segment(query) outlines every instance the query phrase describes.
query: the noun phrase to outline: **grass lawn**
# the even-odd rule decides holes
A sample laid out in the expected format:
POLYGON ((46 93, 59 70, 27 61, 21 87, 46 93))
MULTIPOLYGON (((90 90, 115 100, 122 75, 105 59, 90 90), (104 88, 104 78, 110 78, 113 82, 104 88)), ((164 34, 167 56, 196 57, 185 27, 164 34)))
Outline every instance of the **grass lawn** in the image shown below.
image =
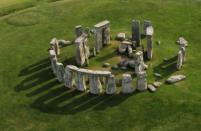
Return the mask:
MULTIPOLYGON (((201 45, 201 0, 97 0, 62 0, 58 1, 54 0, 1 0, 0 3, 0 130, 5 131, 43 130, 88 131, 116 130, 125 131, 145 130, 162 131, 170 130, 193 131, 200 130, 201 122, 201 60, 201 55, 200 51, 201 45), (86 27, 92 28, 95 24, 106 19, 111 20, 111 32, 113 37, 119 32, 124 31, 129 36, 131 32, 131 23, 132 19, 138 19, 142 21, 146 19, 151 20, 154 26, 155 31, 154 38, 154 52, 153 60, 147 63, 149 65, 148 74, 148 82, 152 82, 156 79, 153 75, 154 71, 160 73, 164 76, 159 80, 162 82, 171 75, 176 74, 183 74, 187 76, 186 80, 174 85, 168 85, 164 84, 158 89, 156 93, 145 92, 132 95, 120 95, 120 94, 109 96, 105 95, 93 96, 86 93, 80 93, 74 90, 70 90, 66 88, 55 79, 51 72, 48 51, 49 45, 49 41, 54 37, 70 40, 74 40, 74 27, 80 24, 86 27), (174 58, 178 50, 178 46, 174 43, 179 36, 184 36, 189 42, 189 46, 187 49, 187 60, 181 71, 176 71, 174 58), (168 63, 163 63, 163 58, 171 59, 168 63), (160 47, 155 42, 159 40, 161 41, 160 47), (165 65, 166 69, 161 69, 161 65, 165 65)), ((114 51, 118 43, 112 40, 112 45, 105 47, 97 57, 91 59, 89 68, 101 68, 103 62, 118 63, 118 58, 114 51)), ((61 61, 67 64, 74 56, 75 46, 71 45, 62 49, 61 61)), ((122 71, 114 73, 121 76, 122 71)), ((142 40, 144 45, 146 40, 142 40)), ((93 42, 88 43, 93 46, 93 42)))

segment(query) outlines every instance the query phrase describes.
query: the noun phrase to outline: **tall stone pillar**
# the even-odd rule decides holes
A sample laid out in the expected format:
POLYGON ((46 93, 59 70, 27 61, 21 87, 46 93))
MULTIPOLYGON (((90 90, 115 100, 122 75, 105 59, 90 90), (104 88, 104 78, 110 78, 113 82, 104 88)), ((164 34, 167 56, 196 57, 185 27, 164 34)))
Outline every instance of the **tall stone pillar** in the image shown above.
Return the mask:
POLYGON ((143 71, 147 68, 149 67, 144 63, 143 56, 143 52, 139 51, 135 54, 135 63, 136 61, 135 66, 135 73, 137 74, 143 71))
POLYGON ((83 32, 82 26, 80 25, 79 25, 75 27, 75 30, 76 38, 81 36, 83 32))
POLYGON ((96 39, 95 37, 96 41, 96 45, 95 45, 97 53, 99 53, 101 48, 103 47, 103 46, 102 42, 103 44, 102 39, 102 33, 100 29, 96 29, 95 35, 96 39))
POLYGON ((105 45, 109 45, 110 43, 110 27, 111 26, 107 25, 105 31, 105 35, 106 41, 105 45))
POLYGON ((147 35, 147 57, 150 61, 152 58, 153 51, 153 47, 152 36, 151 35, 147 35))
POLYGON ((89 75, 89 79, 90 93, 93 94, 98 94, 102 93, 102 86, 98 76, 94 75, 89 74, 91 75, 89 75))
POLYGON ((144 23, 144 35, 148 35, 146 33, 147 27, 152 26, 152 25, 151 21, 145 20, 144 23))
POLYGON ((72 88, 73 88, 74 81, 73 76, 73 71, 71 70, 67 67, 65 69, 64 79, 64 83, 65 87, 67 87, 71 89, 72 88))
POLYGON ((56 67, 57 59, 55 51, 52 49, 50 50, 49 51, 50 56, 51 66, 52 70, 55 75, 56 75, 56 67))
POLYGON ((58 41, 56 38, 53 38, 50 43, 51 49, 53 49, 55 51, 56 55, 60 55, 60 49, 58 41))
POLYGON ((138 20, 133 20, 132 23, 132 41, 135 41, 137 46, 140 46, 141 37, 140 28, 140 21, 138 20))
POLYGON ((110 76, 106 78, 106 94, 115 94, 116 90, 116 84, 114 75, 110 75, 110 76))
POLYGON ((59 62, 56 63, 57 67, 57 78, 59 82, 63 82, 64 80, 64 74, 65 72, 64 67, 62 63, 57 63, 59 62))
POLYGON ((181 49, 178 53, 177 66, 176 66, 179 71, 182 67, 183 59, 183 57, 182 52, 181 49))
POLYGON ((130 74, 123 74, 122 85, 122 91, 121 92, 125 94, 133 93, 134 91, 134 89, 132 87, 132 78, 130 74))
POLYGON ((86 90, 86 86, 85 77, 83 73, 79 72, 79 69, 76 73, 77 79, 76 80, 77 86, 77 90, 81 91, 85 91, 86 90))
POLYGON ((147 89, 147 85, 146 72, 144 71, 137 74, 137 90, 142 91, 146 90, 147 89))
POLYGON ((186 53, 186 48, 185 47, 181 47, 181 49, 180 49, 182 53, 182 63, 186 62, 185 61, 186 53))

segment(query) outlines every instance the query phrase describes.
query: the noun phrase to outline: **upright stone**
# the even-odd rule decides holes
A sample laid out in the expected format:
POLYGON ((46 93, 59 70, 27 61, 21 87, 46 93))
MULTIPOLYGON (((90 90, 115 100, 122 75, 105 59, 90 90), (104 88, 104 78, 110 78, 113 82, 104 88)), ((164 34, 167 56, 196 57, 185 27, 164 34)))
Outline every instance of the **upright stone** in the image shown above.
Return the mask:
POLYGON ((77 25, 75 28, 75 30, 76 38, 81 36, 83 32, 83 29, 81 25, 77 25))
POLYGON ((62 63, 56 63, 57 67, 57 78, 59 82, 63 82, 64 80, 64 76, 65 72, 64 67, 62 63))
POLYGON ((134 91, 134 89, 132 87, 132 78, 130 74, 123 74, 122 85, 122 91, 121 92, 125 94, 133 93, 134 91))
POLYGON ((51 49, 53 49, 55 51, 56 55, 59 55, 60 53, 60 49, 58 41, 56 38, 53 38, 50 43, 51 49))
POLYGON ((182 52, 181 49, 178 53, 177 66, 176 66, 179 71, 182 67, 183 59, 183 57, 182 52))
POLYGON ((153 51, 153 47, 152 36, 151 35, 147 35, 147 57, 150 61, 152 59, 153 51))
POLYGON ((144 23, 144 34, 147 35, 147 32, 146 34, 147 27, 152 26, 152 22, 148 20, 145 20, 144 23))
POLYGON ((110 76, 106 78, 106 84, 107 82, 106 89, 106 94, 115 94, 116 90, 116 84, 114 75, 110 75, 110 76))
POLYGON ((184 63, 186 59, 185 60, 186 54, 186 48, 185 47, 181 47, 181 49, 180 49, 182 53, 182 63, 184 63))
POLYGON ((101 48, 106 45, 110 44, 110 22, 106 20, 104 21, 103 21, 95 25, 94 24, 95 34, 96 43, 95 46, 96 44, 95 48, 96 46, 96 50, 99 54, 101 48))
POLYGON ((52 49, 50 50, 49 51, 50 56, 51 66, 52 70, 55 75, 56 75, 56 67, 57 59, 55 51, 52 49))
POLYGON ((85 91, 86 90, 86 86, 85 77, 83 73, 78 70, 76 73, 77 75, 76 74, 77 78, 76 82, 77 84, 77 90, 81 91, 85 91))
POLYGON ((144 63, 143 55, 143 52, 139 51, 135 54, 135 73, 137 74, 143 71, 149 67, 144 63))
POLYGON ((102 93, 102 86, 98 76, 96 75, 91 75, 90 73, 89 77, 89 81, 90 91, 91 94, 98 94, 102 93))
POLYGON ((146 72, 144 71, 137 74, 137 90, 142 91, 146 90, 147 89, 147 85, 146 72))
POLYGON ((140 21, 138 20, 133 20, 132 23, 132 41, 136 41, 136 45, 139 46, 140 46, 141 37, 140 28, 140 21))
POLYGON ((68 68, 68 66, 66 66, 65 70, 64 79, 64 83, 65 87, 67 87, 71 89, 72 88, 73 88, 74 81, 73 76, 73 71, 68 68))

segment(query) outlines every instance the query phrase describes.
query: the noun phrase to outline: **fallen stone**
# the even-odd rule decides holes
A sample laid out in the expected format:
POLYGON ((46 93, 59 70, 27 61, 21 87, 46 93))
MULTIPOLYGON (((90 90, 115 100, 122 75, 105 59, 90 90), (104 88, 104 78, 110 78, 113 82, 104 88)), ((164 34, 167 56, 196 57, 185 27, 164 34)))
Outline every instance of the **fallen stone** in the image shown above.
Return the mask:
POLYGON ((59 40, 58 41, 59 45, 64 46, 71 44, 71 41, 61 40, 63 39, 59 40))
POLYGON ((160 45, 161 43, 161 41, 157 41, 157 45, 160 45))
POLYGON ((154 73, 154 76, 158 77, 162 77, 162 75, 158 73, 154 73))
POLYGON ((121 32, 117 34, 116 39, 117 40, 121 40, 121 41, 125 40, 126 36, 126 34, 121 32))
POLYGON ((166 81, 166 83, 170 84, 174 84, 175 83, 183 80, 186 79, 186 76, 182 75, 177 75, 169 77, 166 81))
POLYGON ((156 88, 152 85, 150 84, 146 87, 152 92, 156 92, 156 88))
POLYGON ((161 82, 157 82, 157 81, 153 83, 153 86, 157 88, 161 86, 163 84, 161 82))
POLYGON ((122 70, 127 70, 127 67, 121 67, 122 70))
POLYGON ((110 65, 110 63, 105 63, 104 62, 103 67, 109 67, 110 65))
POLYGON ((120 63, 119 64, 120 66, 127 67, 129 65, 129 61, 125 59, 122 59, 120 63))

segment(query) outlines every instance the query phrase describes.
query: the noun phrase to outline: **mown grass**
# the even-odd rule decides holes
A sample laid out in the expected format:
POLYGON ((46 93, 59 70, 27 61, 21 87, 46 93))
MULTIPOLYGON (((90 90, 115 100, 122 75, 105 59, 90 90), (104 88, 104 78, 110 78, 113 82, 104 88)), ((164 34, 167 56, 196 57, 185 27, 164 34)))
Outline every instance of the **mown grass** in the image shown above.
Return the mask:
MULTIPOLYGON (((201 57, 200 51, 201 19, 201 2, 196 0, 168 0, 164 1, 160 0, 100 0, 66 0, 50 3, 45 0, 38 1, 29 1, 34 3, 34 7, 9 13, 0 19, 0 77, 0 130, 88 130, 90 131, 115 130, 187 130, 192 131, 199 130, 201 119, 201 109, 200 69, 201 63, 199 60, 201 57), (105 19, 111 20, 111 30, 113 38, 119 31, 125 31, 129 36, 131 31, 131 19, 150 19, 153 23, 155 29, 154 42, 160 40, 162 45, 158 46, 154 43, 154 56, 152 61, 147 63, 150 67, 148 71, 148 79, 150 83, 156 79, 153 75, 153 72, 158 72, 163 75, 162 82, 169 76, 175 74, 183 74, 187 76, 186 80, 174 85, 163 85, 154 94, 149 92, 139 93, 132 95, 121 95, 121 94, 110 96, 105 95, 93 96, 86 93, 80 93, 74 90, 68 90, 63 85, 58 83, 51 72, 48 56, 49 40, 54 37, 70 40, 74 39, 74 26, 79 24, 90 27, 105 19), (184 36, 189 42, 189 46, 187 49, 187 61, 181 71, 175 71, 172 65, 175 56, 178 50, 178 46, 174 43, 179 36, 184 36), (163 58, 171 59, 168 63, 163 63, 163 58), (160 65, 165 65, 167 69, 161 69, 160 65), (31 23, 35 20, 39 20, 35 24, 31 23)), ((91 59, 89 68, 101 68, 103 61, 114 63, 118 63, 113 50, 117 43, 113 42, 113 44, 107 48, 103 49, 103 52, 96 57, 91 59)), ((60 59, 66 63, 73 60, 75 46, 71 45, 62 49, 62 55, 60 59)), ((11 10, 17 8, 17 5, 9 6, 11 10)), ((91 41, 90 45, 94 45, 91 41)))

